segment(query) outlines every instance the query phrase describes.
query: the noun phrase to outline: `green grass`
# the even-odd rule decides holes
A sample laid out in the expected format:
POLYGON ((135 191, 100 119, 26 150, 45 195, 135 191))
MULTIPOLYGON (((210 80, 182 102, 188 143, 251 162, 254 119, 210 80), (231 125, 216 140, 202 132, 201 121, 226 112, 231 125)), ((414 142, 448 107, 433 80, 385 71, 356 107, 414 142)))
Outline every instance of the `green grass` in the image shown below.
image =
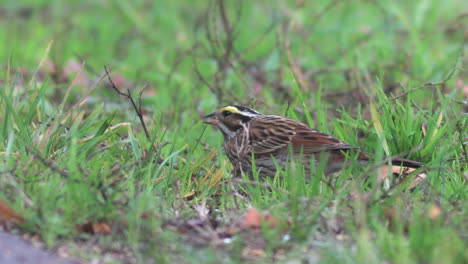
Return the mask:
POLYGON ((96 258, 103 262, 178 263, 235 263, 250 259, 267 262, 272 259, 332 263, 460 263, 468 261, 467 145, 467 115, 466 88, 468 84, 466 46, 466 1, 314 1, 226 1, 224 10, 219 1, 158 1, 48 1, 6 1, 0 11, 0 62, 0 198, 27 220, 11 232, 37 234, 52 251, 65 246, 74 256, 87 260, 96 258), (320 178, 322 169, 318 165, 316 177, 306 181, 300 166, 293 164, 282 174, 265 181, 247 178, 233 179, 229 162, 222 152, 222 134, 200 122, 200 117, 220 105, 233 103, 249 105, 264 113, 286 115, 375 154, 377 165, 382 157, 396 155, 426 163, 429 178, 410 193, 405 183, 388 193, 372 180, 376 172, 354 166, 344 170, 332 181, 320 178), (282 222, 278 228, 262 227, 259 233, 246 231, 235 233, 225 244, 224 231, 242 217, 250 206, 266 211, 282 222), (129 101, 119 96, 101 80, 105 66, 112 68, 114 82, 125 92, 126 86, 117 80, 119 74, 126 80, 136 101, 142 88, 142 106, 150 138, 146 137, 139 120, 129 101), (108 236, 83 232, 83 224, 102 222, 112 227, 108 236), (83 71, 89 82, 74 84, 70 62, 84 65, 83 71), (264 257, 253 257, 249 251, 257 246, 264 257), (107 259, 114 251, 127 257, 107 259), (440 216, 432 216, 434 208, 441 208, 440 216), (228 24, 223 23, 222 9, 226 13, 228 24), (210 209, 207 218, 203 218, 203 209, 210 209), (254 240, 261 238, 261 246, 254 240))

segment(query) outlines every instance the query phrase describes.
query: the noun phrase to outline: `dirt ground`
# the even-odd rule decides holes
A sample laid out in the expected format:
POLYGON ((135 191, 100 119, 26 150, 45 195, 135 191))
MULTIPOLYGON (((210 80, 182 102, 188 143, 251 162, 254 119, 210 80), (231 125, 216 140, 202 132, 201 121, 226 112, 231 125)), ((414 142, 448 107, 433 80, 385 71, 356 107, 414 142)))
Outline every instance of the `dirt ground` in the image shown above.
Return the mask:
POLYGON ((35 247, 28 242, 20 238, 10 234, 0 231, 0 264, 23 264, 27 263, 42 264, 78 264, 81 262, 75 261, 67 260, 54 255, 46 251, 44 251, 35 247))

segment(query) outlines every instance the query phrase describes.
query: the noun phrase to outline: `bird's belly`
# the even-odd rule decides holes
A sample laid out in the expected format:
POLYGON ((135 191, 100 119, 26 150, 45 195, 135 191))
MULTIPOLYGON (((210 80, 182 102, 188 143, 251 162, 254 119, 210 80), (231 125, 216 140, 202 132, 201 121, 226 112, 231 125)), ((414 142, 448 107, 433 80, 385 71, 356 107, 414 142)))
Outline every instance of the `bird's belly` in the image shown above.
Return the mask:
MULTIPOLYGON (((326 175, 331 175, 350 165, 350 163, 345 160, 341 153, 329 153, 323 157, 323 153, 319 153, 303 155, 294 155, 294 159, 292 162, 289 153, 278 153, 274 155, 260 155, 254 156, 255 164, 255 168, 260 177, 274 177, 279 167, 283 172, 289 165, 289 174, 296 169, 297 174, 303 174, 306 176, 314 176, 311 174, 316 174, 311 171, 311 166, 312 164, 316 167, 316 172, 322 171, 326 175), (303 173, 297 171, 298 170, 303 170, 303 173), (319 163, 322 159, 323 164, 319 163), (325 168, 320 169, 321 165, 325 168), (298 166, 299 163, 302 166, 298 166), (290 169, 294 167, 294 170, 290 169)), ((237 163, 242 172, 252 175, 251 156, 251 152, 249 155, 250 159, 244 159, 244 162, 230 160, 235 164, 237 163)), ((364 166, 367 166, 367 161, 359 163, 364 166)))

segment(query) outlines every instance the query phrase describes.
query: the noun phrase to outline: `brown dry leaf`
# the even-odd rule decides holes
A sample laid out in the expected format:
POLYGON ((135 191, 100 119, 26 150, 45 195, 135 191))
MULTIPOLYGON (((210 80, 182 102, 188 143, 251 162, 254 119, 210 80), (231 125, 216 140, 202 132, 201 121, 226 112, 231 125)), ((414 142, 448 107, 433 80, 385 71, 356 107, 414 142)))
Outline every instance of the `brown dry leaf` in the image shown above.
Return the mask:
POLYGON ((244 216, 241 226, 244 228, 248 228, 257 229, 261 227, 262 223, 263 223, 269 226, 267 227, 273 228, 279 225, 280 224, 280 220, 269 213, 268 212, 264 213, 261 214, 256 208, 250 208, 246 213, 244 216))
POLYGON ((244 216, 242 223, 242 227, 247 228, 260 228, 262 220, 261 221, 261 216, 258 210, 254 208, 250 208, 246 213, 244 216))
MULTIPOLYGON (((418 169, 412 168, 403 167, 399 166, 396 165, 391 167, 391 174, 406 177, 412 173, 418 169)), ((409 187, 411 189, 415 188, 418 185, 427 177, 427 174, 423 172, 420 172, 416 175, 411 177, 414 177, 409 187)), ((385 165, 381 167, 380 172, 379 179, 382 183, 385 180, 390 173, 389 168, 389 166, 385 165)))
POLYGON ((78 228, 79 231, 91 234, 102 235, 107 235, 111 233, 111 229, 108 223, 100 222, 93 223, 88 221, 83 224, 79 225, 78 228))
POLYGON ((0 199, 0 221, 3 220, 4 220, 8 222, 16 222, 20 224, 24 222, 24 219, 20 216, 12 209, 10 207, 7 203, 0 199))
POLYGON ((109 224, 101 222, 96 222, 98 223, 93 223, 92 226, 94 234, 101 235, 108 235, 111 233, 111 229, 109 225, 109 224))
POLYGON ((439 218, 441 216, 442 212, 441 208, 440 207, 436 205, 432 205, 429 210, 428 213, 428 215, 431 220, 435 220, 439 218))
POLYGON ((410 186, 410 189, 412 189, 421 183, 427 176, 427 174, 422 172, 420 173, 415 177, 410 186))
POLYGON ((249 258, 247 259, 254 258, 262 258, 266 256, 266 254, 264 250, 262 249, 245 247, 242 251, 242 256, 245 258, 249 258))
POLYGON ((183 199, 184 198, 188 200, 192 200, 195 196, 196 192, 193 190, 190 191, 183 195, 183 199))

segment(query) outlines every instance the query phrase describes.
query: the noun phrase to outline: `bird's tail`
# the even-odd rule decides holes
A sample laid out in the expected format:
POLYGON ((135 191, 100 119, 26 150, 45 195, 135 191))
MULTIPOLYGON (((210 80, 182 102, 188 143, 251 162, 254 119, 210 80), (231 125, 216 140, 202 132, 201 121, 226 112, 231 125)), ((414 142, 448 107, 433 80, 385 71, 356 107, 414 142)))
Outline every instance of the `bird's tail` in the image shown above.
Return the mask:
POLYGON ((417 170, 425 165, 422 163, 410 160, 398 158, 392 158, 392 166, 385 165, 381 168, 380 175, 381 181, 385 181, 389 175, 394 175, 398 177, 413 177, 412 181, 411 179, 410 189, 412 189, 422 182, 427 176, 426 171, 417 170))

